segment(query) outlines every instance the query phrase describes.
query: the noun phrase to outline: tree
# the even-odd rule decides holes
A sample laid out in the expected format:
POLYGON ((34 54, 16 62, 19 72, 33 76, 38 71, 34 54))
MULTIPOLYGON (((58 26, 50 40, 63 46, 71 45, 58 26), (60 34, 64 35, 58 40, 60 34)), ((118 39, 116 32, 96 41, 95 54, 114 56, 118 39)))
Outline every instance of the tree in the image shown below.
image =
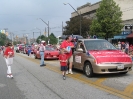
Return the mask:
POLYGON ((113 0, 102 0, 100 4, 100 6, 97 10, 96 13, 96 17, 92 22, 92 24, 90 28, 91 32, 90 30, 90 35, 97 35, 99 38, 99 36, 101 37, 105 37, 105 39, 111 38, 115 35, 120 34, 122 27, 123 29, 122 21, 121 16, 122 18, 122 11, 120 11, 120 7, 117 5, 116 4, 113 0))
POLYGON ((48 41, 49 39, 50 42, 49 43, 52 44, 57 44, 58 40, 57 39, 53 33, 52 32, 49 36, 49 38, 43 35, 41 35, 41 39, 40 40, 40 35, 37 39, 36 42, 39 43, 43 40, 48 43, 48 41))
POLYGON ((6 35, 2 33, 0 33, 0 45, 2 46, 6 44, 8 40, 9 42, 9 40, 6 36, 6 35))
POLYGON ((50 43, 51 44, 57 44, 58 40, 57 39, 53 33, 51 33, 49 37, 50 43))
MULTIPOLYGON (((72 18, 71 17, 70 21, 67 21, 66 24, 67 24, 64 28, 63 36, 64 35, 73 35, 71 34, 76 35, 80 35, 80 30, 79 31, 80 27, 79 28, 80 24, 79 16, 76 17, 72 18)), ((90 28, 91 20, 86 18, 81 18, 81 27, 82 25, 81 29, 81 33, 82 31, 81 35, 85 37, 86 35, 87 37, 90 28)))
POLYGON ((42 37, 39 36, 36 41, 38 43, 39 43, 43 40, 47 42, 48 40, 48 38, 46 36, 42 35, 40 36, 42 37))

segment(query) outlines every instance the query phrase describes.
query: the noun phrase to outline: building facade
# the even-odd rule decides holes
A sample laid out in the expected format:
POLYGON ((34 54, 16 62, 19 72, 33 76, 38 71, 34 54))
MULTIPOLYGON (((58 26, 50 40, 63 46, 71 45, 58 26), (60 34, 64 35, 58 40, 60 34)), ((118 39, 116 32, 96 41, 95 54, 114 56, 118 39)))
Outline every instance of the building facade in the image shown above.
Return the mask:
MULTIPOLYGON (((118 4, 123 14, 122 13, 122 17, 123 23, 121 23, 125 26, 126 25, 130 26, 129 25, 133 26, 133 14, 132 16, 133 10, 133 0, 113 0, 117 3, 115 4, 118 4)), ((71 12, 71 18, 78 16, 78 14, 77 14, 78 11, 79 15, 80 13, 82 17, 90 18, 91 19, 95 18, 96 11, 99 7, 99 5, 101 1, 98 2, 94 4, 88 3, 77 8, 77 11, 77 12, 73 12, 72 14, 71 12)), ((131 29, 127 29, 125 30, 125 27, 123 27, 122 31, 132 31, 131 29)))

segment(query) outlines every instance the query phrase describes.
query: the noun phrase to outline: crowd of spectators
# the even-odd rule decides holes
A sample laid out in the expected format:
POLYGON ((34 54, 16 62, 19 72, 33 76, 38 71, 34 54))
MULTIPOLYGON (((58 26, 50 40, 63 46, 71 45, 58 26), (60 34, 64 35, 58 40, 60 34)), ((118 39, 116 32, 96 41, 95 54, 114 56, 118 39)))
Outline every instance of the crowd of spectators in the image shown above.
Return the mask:
POLYGON ((117 44, 113 44, 117 49, 121 50, 132 57, 132 61, 133 59, 133 45, 131 44, 128 43, 130 42, 120 42, 120 40, 117 44))

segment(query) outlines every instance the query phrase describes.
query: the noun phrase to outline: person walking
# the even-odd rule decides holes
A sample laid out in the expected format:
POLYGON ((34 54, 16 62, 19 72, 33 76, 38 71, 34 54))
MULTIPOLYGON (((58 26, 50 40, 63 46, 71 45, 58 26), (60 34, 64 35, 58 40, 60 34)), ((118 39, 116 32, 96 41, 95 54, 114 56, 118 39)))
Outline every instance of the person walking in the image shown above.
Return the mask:
POLYGON ((66 75, 67 67, 67 57, 65 53, 64 55, 64 51, 63 48, 60 52, 59 59, 62 73, 63 77, 63 80, 66 80, 66 76, 64 75, 66 75))
POLYGON ((28 56, 32 57, 31 56, 31 48, 29 46, 28 51, 28 56))
POLYGON ((67 36, 66 38, 61 44, 60 48, 64 50, 66 55, 67 55, 67 59, 68 57, 67 61, 69 65, 68 68, 69 66, 69 72, 67 69, 66 74, 71 73, 69 74, 73 74, 72 70, 73 58, 72 52, 72 48, 74 48, 74 44, 70 41, 72 41, 72 37, 71 36, 67 36))
POLYGON ((7 47, 4 52, 4 55, 7 67, 7 77, 9 78, 13 78, 12 72, 11 71, 11 67, 13 63, 14 52, 12 43, 8 43, 7 46, 7 47))
POLYGON ((43 66, 46 66, 46 64, 44 64, 44 57, 45 45, 45 41, 41 41, 41 43, 39 49, 41 59, 40 64, 41 68, 43 66))

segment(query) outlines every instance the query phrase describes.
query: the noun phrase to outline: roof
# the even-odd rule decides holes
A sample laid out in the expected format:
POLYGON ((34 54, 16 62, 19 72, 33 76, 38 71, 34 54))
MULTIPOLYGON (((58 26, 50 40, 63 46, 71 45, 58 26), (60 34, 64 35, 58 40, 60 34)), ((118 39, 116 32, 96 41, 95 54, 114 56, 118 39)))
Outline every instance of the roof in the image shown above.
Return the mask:
POLYGON ((115 35, 113 39, 126 39, 127 35, 117 35, 116 37, 115 35))
POLYGON ((125 38, 133 38, 133 33, 132 33, 130 34, 125 38))

